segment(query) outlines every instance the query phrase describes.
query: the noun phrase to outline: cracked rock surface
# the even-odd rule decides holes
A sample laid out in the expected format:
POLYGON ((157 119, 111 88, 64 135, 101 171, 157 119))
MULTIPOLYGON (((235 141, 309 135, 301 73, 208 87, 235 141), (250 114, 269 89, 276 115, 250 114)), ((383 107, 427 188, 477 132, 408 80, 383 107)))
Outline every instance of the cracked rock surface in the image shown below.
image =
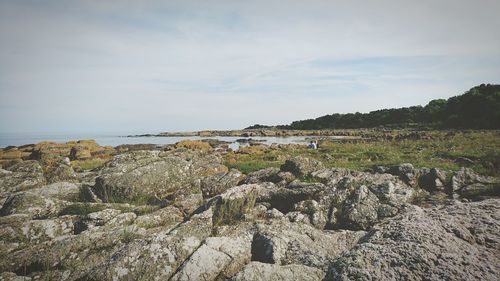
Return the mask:
POLYGON ((407 163, 373 173, 331 168, 326 168, 316 161, 302 157, 290 158, 279 168, 269 168, 245 175, 224 165, 221 155, 211 150, 194 151, 183 147, 161 152, 154 147, 142 151, 139 147, 116 155, 103 167, 91 173, 83 173, 62 168, 48 179, 39 160, 29 160, 0 171, 0 280, 310 280, 498 280, 500 270, 500 198, 481 198, 475 201, 459 200, 461 195, 481 190, 499 180, 478 175, 468 168, 451 175, 450 187, 445 185, 445 172, 434 169, 417 169, 407 163), (437 196, 450 191, 445 199, 417 205, 417 197, 423 193, 437 196))

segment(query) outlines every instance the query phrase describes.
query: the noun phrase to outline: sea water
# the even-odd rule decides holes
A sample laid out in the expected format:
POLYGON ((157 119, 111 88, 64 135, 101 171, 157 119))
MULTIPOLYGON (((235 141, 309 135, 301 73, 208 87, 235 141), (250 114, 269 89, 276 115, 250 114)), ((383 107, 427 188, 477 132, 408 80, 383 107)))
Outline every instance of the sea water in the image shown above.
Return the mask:
MULTIPOLYGON (((117 134, 32 134, 28 134, 0 134, 0 147, 15 146, 19 146, 27 144, 35 144, 44 141, 51 141, 61 143, 77 140, 86 139, 94 139, 99 145, 106 146, 117 146, 123 144, 154 144, 159 145, 170 144, 174 144, 182 140, 193 140, 212 139, 229 142, 229 146, 233 149, 237 149, 241 146, 245 146, 249 144, 235 142, 235 141, 244 137, 227 137, 223 136, 209 137, 190 136, 186 137, 128 137, 117 134)), ((262 140, 264 144, 289 144, 293 143, 298 144, 306 144, 311 137, 298 136, 276 137, 263 137, 257 136, 251 138, 254 140, 262 140)))

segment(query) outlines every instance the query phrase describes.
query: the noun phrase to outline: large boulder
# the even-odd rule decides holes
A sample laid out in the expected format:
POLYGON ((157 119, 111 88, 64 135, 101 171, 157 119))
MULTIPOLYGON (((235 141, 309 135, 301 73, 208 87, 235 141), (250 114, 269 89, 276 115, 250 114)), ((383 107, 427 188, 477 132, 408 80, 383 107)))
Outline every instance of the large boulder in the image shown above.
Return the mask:
POLYGON ((232 276, 241 270, 251 260, 250 242, 243 238, 213 237, 208 237, 203 245, 195 251, 172 278, 171 280, 184 280, 189 281, 226 279, 232 276))
POLYGON ((314 172, 312 177, 326 183, 326 189, 318 195, 316 199, 323 212, 326 216, 326 228, 331 229, 346 229, 355 230, 368 229, 375 223, 382 218, 396 215, 402 207, 413 199, 414 189, 408 186, 397 177, 389 174, 374 174, 363 172, 352 171, 345 169, 327 169, 314 172))
POLYGON ((176 274, 178 268, 182 265, 202 246, 205 239, 210 236, 212 229, 212 216, 211 209, 201 214, 193 216, 190 220, 182 224, 173 231, 165 232, 157 232, 153 235, 143 238, 133 240, 126 244, 113 254, 107 262, 98 266, 84 276, 83 280, 136 280, 140 279, 149 280, 168 280, 176 274))
POLYGON ((172 199, 193 194, 201 194, 200 183, 202 178, 227 171, 227 167, 222 164, 222 160, 219 155, 193 152, 135 151, 118 155, 102 169, 93 189, 94 193, 105 202, 136 200, 140 198, 146 198, 172 199))
POLYGON ((46 161, 53 158, 67 157, 70 156, 71 149, 73 145, 76 145, 76 142, 64 143, 59 143, 47 141, 38 143, 34 147, 33 152, 31 156, 32 159, 46 161))
POLYGON ((209 198, 222 193, 231 188, 238 185, 238 183, 246 177, 239 171, 232 168, 229 172, 221 173, 210 176, 205 177, 201 179, 201 187, 202 193, 204 198, 209 198))
POLYGON ((389 217, 396 215, 402 207, 412 201, 415 191, 393 175, 387 174, 375 174, 352 171, 345 169, 321 169, 310 174, 311 179, 321 182, 303 182, 296 180, 284 186, 274 184, 270 182, 261 182, 256 202, 268 209, 276 209, 292 221, 308 222, 320 229, 337 229, 364 230, 368 229, 382 218, 389 217))
MULTIPOLYGON (((370 229, 373 224, 386 217, 393 217, 413 199, 414 190, 401 183, 388 181, 377 184, 366 182, 347 181, 346 186, 340 188, 331 196, 324 199, 331 200, 330 207, 331 212, 328 220, 330 223, 327 228, 339 229, 364 230, 370 229)), ((322 204, 326 205, 323 201, 322 204)))
POLYGON ((31 189, 29 192, 46 198, 63 200, 68 201, 79 201, 81 196, 82 185, 81 184, 66 182, 57 182, 34 189, 31 189))
POLYGON ((260 192, 256 202, 268 202, 272 208, 275 208, 284 213, 286 213, 293 210, 296 203, 306 200, 314 199, 318 199, 322 197, 327 187, 320 183, 306 183, 298 181, 294 181, 286 187, 279 187, 269 188, 264 192, 260 192))
POLYGON ((431 170, 426 169, 422 169, 422 175, 418 179, 418 184, 421 188, 426 190, 430 192, 446 192, 446 183, 447 185, 446 179, 447 177, 446 172, 440 170, 436 168, 429 169, 431 170))
POLYGON ((9 167, 5 170, 0 169, 0 194, 6 194, 19 191, 26 190, 41 186, 46 183, 42 167, 41 166, 38 161, 24 161, 9 167))
POLYGON ((298 264, 314 267, 326 270, 330 262, 344 251, 348 250, 354 246, 357 242, 366 232, 361 231, 357 232, 349 231, 325 231, 319 230, 307 224, 299 223, 292 223, 286 220, 277 219, 269 223, 257 225, 257 229, 252 242, 252 260, 261 262, 281 265, 298 264))
POLYGON ((25 214, 34 219, 44 219, 57 216, 64 208, 68 203, 65 201, 53 198, 47 198, 32 192, 25 191, 27 192, 20 192, 9 195, 0 210, 0 216, 5 216, 15 214, 25 214))
POLYGON ((11 166, 19 163, 28 158, 31 153, 32 152, 29 152, 25 151, 30 149, 25 147, 23 148, 14 147, 10 147, 12 148, 8 148, 4 149, 0 148, 0 168, 4 168, 5 169, 11 166))
POLYGON ((281 179, 278 175, 281 169, 277 168, 271 167, 269 168, 263 169, 253 172, 249 174, 248 175, 244 182, 247 184, 255 184, 265 182, 271 182, 276 183, 280 181, 281 179))
POLYGON ((97 144, 95 140, 87 140, 71 141, 64 143, 60 143, 45 141, 37 144, 32 148, 31 159, 46 161, 55 158, 68 157, 72 160, 85 160, 94 157, 102 157, 109 156, 115 153, 115 150, 109 146, 101 146, 97 144))
POLYGON ((213 219, 214 225, 227 224, 235 222, 243 218, 245 214, 247 214, 251 212, 255 204, 258 195, 262 189, 260 185, 250 184, 248 185, 243 185, 234 187, 228 190, 224 193, 213 198, 208 202, 205 208, 213 210, 213 219))
POLYGON ((298 177, 306 177, 315 171, 323 169, 323 164, 319 161, 314 159, 300 156, 291 159, 287 160, 281 167, 281 171, 285 172, 289 172, 298 177))
POLYGON ((418 185, 418 179, 420 175, 420 170, 415 168, 412 164, 408 163, 404 163, 399 165, 393 166, 389 168, 388 173, 397 176, 404 182, 409 185, 413 187, 417 187, 418 185))
POLYGON ((45 169, 45 176, 49 184, 50 183, 54 183, 63 181, 68 182, 77 180, 76 174, 71 165, 69 158, 65 157, 66 158, 56 158, 49 164, 47 163, 44 165, 45 169))
POLYGON ((72 235, 74 231, 74 219, 69 216, 62 216, 57 218, 42 220, 31 220, 26 222, 22 225, 20 229, 24 239, 32 245, 43 242, 52 240, 58 238, 62 236, 72 235))
POLYGON ((479 280, 497 280, 500 272, 500 261, 498 254, 500 247, 500 225, 499 221, 500 203, 498 199, 472 203, 458 203, 448 206, 429 209, 424 209, 414 206, 408 208, 396 217, 386 220, 377 226, 356 246, 335 260, 331 265, 325 280, 479 280))
POLYGON ((139 226, 147 229, 161 227, 164 229, 168 228, 172 228, 179 223, 183 221, 184 217, 182 212, 178 208, 171 206, 169 206, 158 210, 151 213, 140 216, 135 220, 135 224, 139 226))
POLYGON ((124 247, 124 243, 128 243, 141 237, 140 230, 136 227, 128 226, 124 228, 106 229, 96 228, 96 231, 85 231, 78 235, 63 235, 45 243, 34 244, 20 247, 15 251, 3 256, 0 260, 0 272, 9 271, 16 272, 24 277, 45 280, 79 280, 94 269, 99 267, 109 262, 109 258, 120 249, 124 247))
POLYGON ((378 219, 379 199, 364 185, 362 185, 352 193, 352 195, 344 202, 342 210, 337 215, 337 219, 338 227, 355 230, 369 229, 378 219))
POLYGON ((463 167, 452 176, 452 191, 455 192, 459 191, 465 187, 469 185, 480 183, 481 184, 492 184, 500 182, 498 179, 491 177, 479 175, 470 168, 463 167))

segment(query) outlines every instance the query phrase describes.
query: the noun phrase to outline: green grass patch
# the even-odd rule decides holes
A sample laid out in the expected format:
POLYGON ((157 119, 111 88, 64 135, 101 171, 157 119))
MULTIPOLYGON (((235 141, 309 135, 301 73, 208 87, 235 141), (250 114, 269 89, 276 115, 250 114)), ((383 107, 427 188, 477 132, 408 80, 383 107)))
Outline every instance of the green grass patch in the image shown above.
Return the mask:
POLYGON ((232 199, 226 200, 222 199, 216 204, 213 213, 213 225, 218 226, 224 224, 230 224, 235 222, 241 219, 243 215, 249 211, 254 207, 256 200, 256 194, 251 193, 243 197, 232 199))
POLYGON ((105 163, 109 161, 109 159, 93 158, 94 159, 81 160, 77 160, 71 161, 71 165, 75 171, 80 172, 84 171, 88 171, 103 167, 105 163))
POLYGON ((61 211, 59 215, 76 215, 83 216, 87 215, 91 213, 98 212, 104 210, 106 207, 103 205, 98 204, 82 203, 76 203, 66 207, 61 211))
POLYGON ((121 234, 120 237, 120 239, 123 243, 127 244, 141 237, 138 233, 133 232, 125 228, 121 234))
MULTIPOLYGON (((450 171, 457 171, 463 164, 456 160, 461 157, 472 159, 473 164, 467 165, 480 174, 500 176, 499 166, 500 162, 500 131, 427 131, 426 135, 430 136, 430 139, 394 141, 373 141, 352 143, 322 142, 319 149, 315 150, 306 149, 307 146, 273 149, 262 155, 245 155, 231 154, 227 155, 226 165, 246 173, 269 167, 278 167, 283 163, 284 159, 299 155, 314 158, 323 162, 326 167, 348 168, 361 171, 371 169, 377 166, 391 166, 409 162, 418 168, 427 167, 450 171)), ((399 131, 403 133, 408 133, 408 131, 399 131)))
POLYGON ((135 208, 134 207, 132 211, 138 216, 149 214, 154 212, 160 209, 160 206, 156 205, 143 205, 145 206, 140 206, 135 208))
POLYGON ((242 159, 234 163, 233 163, 226 161, 225 164, 228 168, 232 169, 233 168, 238 170, 245 174, 248 174, 252 172, 271 167, 279 167, 281 163, 274 161, 267 161, 260 159, 261 157, 257 159, 252 159, 251 157, 247 157, 247 159, 242 159))

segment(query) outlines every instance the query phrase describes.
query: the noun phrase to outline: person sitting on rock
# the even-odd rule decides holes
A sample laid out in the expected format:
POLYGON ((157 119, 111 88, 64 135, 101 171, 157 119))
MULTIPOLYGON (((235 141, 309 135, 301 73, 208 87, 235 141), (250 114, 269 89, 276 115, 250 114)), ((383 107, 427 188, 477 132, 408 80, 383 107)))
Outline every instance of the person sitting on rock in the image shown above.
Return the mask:
POLYGON ((313 142, 315 141, 310 141, 309 145, 308 146, 309 149, 316 149, 317 147, 315 143, 313 142))

